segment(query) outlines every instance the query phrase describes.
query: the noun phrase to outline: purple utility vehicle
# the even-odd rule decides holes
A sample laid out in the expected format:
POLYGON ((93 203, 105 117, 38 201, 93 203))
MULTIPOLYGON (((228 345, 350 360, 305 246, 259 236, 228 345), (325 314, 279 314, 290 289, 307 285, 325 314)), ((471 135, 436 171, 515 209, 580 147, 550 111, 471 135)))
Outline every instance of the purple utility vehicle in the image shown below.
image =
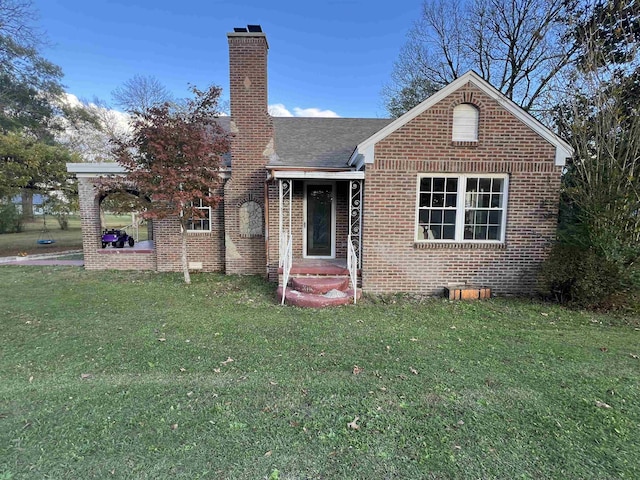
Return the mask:
POLYGON ((101 241, 102 248, 106 248, 106 246, 110 244, 116 248, 123 248, 126 242, 130 247, 133 247, 135 242, 133 237, 127 235, 126 231, 117 229, 105 229, 102 234, 101 241))

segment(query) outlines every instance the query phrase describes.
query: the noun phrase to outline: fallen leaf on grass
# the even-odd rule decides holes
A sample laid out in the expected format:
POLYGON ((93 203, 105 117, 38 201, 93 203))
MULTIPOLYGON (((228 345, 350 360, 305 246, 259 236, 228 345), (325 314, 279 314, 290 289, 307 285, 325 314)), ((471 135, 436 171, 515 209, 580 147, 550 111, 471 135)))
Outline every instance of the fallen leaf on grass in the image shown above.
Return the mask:
POLYGON ((602 402, 598 400, 596 400, 595 403, 596 406, 600 408, 603 408, 608 409, 612 408, 609 404, 602 402))
POLYGON ((411 338, 410 341, 415 342, 419 340, 416 338, 411 338))
POLYGON ((415 374, 413 375, 418 375, 418 371, 415 368, 411 367, 410 368, 411 373, 415 374))
POLYGON ((88 373, 84 373, 80 375, 81 379, 85 380, 90 378, 94 375, 88 373))
POLYGON ((181 372, 186 372, 186 369, 182 367, 178 370, 181 372))
POLYGON ((358 419, 359 421, 359 416, 356 416, 353 421, 348 423, 347 426, 352 429, 357 430, 361 427, 357 424, 358 419))
POLYGON ((166 338, 162 337, 161 337, 157 339, 159 342, 165 342, 166 340, 166 338))
POLYGON ((605 352, 609 351, 608 350, 608 348, 606 347, 600 347, 600 351, 605 352))
POLYGON ((193 391, 189 391, 187 394, 188 397, 191 397, 193 395, 193 391))
POLYGON ((360 374, 364 369, 359 367, 360 366, 354 365, 353 370, 353 374, 356 375, 360 374))
POLYGON ((30 376, 29 379, 29 383, 33 382, 34 377, 32 376, 30 376))
POLYGON ((263 455, 266 457, 268 457, 272 455, 272 451, 268 451, 263 455))
POLYGON ((636 354, 630 354, 630 357, 634 359, 639 359, 640 357, 636 354))
POLYGON ((221 365, 227 365, 229 363, 233 362, 234 360, 230 357, 228 357, 227 360, 220 362, 221 365))
POLYGON ((170 426, 171 430, 176 430, 178 428, 178 424, 176 423, 174 424, 173 424, 170 426))
POLYGON ((221 371, 221 369, 219 368, 215 368, 213 369, 214 373, 220 373, 221 371))

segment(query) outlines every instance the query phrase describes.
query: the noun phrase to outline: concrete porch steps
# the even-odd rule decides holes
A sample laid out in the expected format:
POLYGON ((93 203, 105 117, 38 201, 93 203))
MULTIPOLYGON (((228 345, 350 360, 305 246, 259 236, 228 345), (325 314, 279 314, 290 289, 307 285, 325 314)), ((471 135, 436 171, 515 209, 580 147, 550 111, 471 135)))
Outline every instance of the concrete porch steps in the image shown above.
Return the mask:
MULTIPOLYGON (((352 304, 354 295, 350 280, 348 269, 343 265, 325 262, 307 262, 302 264, 294 264, 291 269, 291 274, 285 295, 285 304, 306 308, 321 308, 340 305, 352 304)), ((278 301, 282 302, 282 286, 279 286, 277 292, 278 301)), ((361 290, 357 288, 356 293, 357 299, 361 297, 361 290)))
MULTIPOLYGON (((332 290, 325 294, 321 294, 301 292, 291 288, 287 288, 285 295, 285 305, 292 305, 304 308, 321 308, 333 306, 344 305, 353 303, 353 289, 348 289, 343 291, 337 290, 332 290)), ((282 286, 278 286, 277 293, 277 298, 280 303, 282 299, 282 286)), ((357 288, 356 295, 358 300, 361 296, 361 290, 357 288)))

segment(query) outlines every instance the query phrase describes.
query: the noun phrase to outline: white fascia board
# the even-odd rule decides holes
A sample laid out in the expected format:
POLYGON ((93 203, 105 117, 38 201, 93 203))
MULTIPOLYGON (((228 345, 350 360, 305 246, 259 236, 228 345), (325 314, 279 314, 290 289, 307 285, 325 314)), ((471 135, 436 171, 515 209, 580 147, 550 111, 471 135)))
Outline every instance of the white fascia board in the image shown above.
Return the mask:
MULTIPOLYGON (((66 163, 67 172, 76 174, 76 177, 81 178, 85 178, 110 175, 125 175, 127 172, 125 168, 119 164, 114 162, 96 162, 94 163, 66 163)), ((231 168, 227 167, 220 167, 220 177, 224 179, 230 178, 231 174, 231 168)))
POLYGON ((313 171, 291 170, 282 170, 272 169, 272 178, 277 179, 314 179, 337 180, 360 180, 364 179, 364 171, 313 171))
POLYGON ((373 147, 377 143, 427 110, 467 83, 470 82, 490 97, 497 101, 508 111, 543 138, 556 147, 555 166, 564 166, 566 159, 573 155, 573 150, 569 144, 512 101, 506 97, 494 87, 473 71, 468 71, 412 109, 370 137, 359 144, 351 158, 350 162, 354 162, 358 153, 364 155, 366 163, 373 163, 374 159, 373 147))
POLYGON ((126 173, 126 170, 120 164, 113 162, 98 162, 94 163, 66 163, 66 168, 69 173, 84 174, 90 174, 99 175, 122 174, 126 173))

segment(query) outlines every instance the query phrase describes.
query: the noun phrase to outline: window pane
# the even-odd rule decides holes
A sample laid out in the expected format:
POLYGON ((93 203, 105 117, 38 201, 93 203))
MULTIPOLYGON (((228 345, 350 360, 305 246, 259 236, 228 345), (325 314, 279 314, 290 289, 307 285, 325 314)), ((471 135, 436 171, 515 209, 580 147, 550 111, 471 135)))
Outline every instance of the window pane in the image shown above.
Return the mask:
POLYGON ((489 207, 490 203, 490 199, 491 195, 489 194, 479 194, 478 205, 478 207, 487 208, 489 207))
POLYGON ((492 179, 490 178, 482 178, 480 179, 479 180, 479 190, 482 192, 490 192, 491 190, 491 183, 492 179))
POLYGON ((500 224, 502 212, 500 211, 490 211, 489 214, 489 224, 498 225, 500 224))
POLYGON ((499 240, 499 227, 495 226, 491 226, 489 227, 488 228, 488 239, 491 240, 499 240))
POLYGON ((419 210, 419 222, 422 223, 428 223, 429 221, 429 210, 424 209, 420 209, 422 210, 419 210))
POLYGON ((423 191, 431 191, 431 185, 432 179, 429 177, 425 177, 427 178, 422 178, 420 182, 420 190, 423 191))
POLYGON ((449 224, 455 224, 456 212, 452 210, 446 210, 444 213, 444 223, 449 224))
POLYGON ((483 226, 478 226, 476 227, 475 228, 475 233, 474 238, 477 240, 485 240, 487 237, 487 227, 483 226))
POLYGON ((432 210, 431 213, 431 223, 442 223, 442 211, 440 210, 432 210))
POLYGON ((457 178, 448 178, 446 182, 446 191, 449 192, 457 192, 457 188, 458 180, 457 178))
POLYGON ((440 207, 444 206, 444 194, 442 193, 434 193, 432 199, 433 201, 432 206, 435 207, 440 207))
POLYGON ((478 190, 478 178, 467 178, 466 192, 477 192, 478 190))
POLYGON ((464 232, 464 239, 473 239, 473 231, 471 227, 465 227, 464 232))
POLYGON ((439 225, 432 225, 431 227, 431 231, 433 235, 434 239, 440 239, 442 238, 441 233, 441 226, 439 225))
POLYGON ((428 207, 430 206, 431 198, 431 194, 429 193, 421 193, 420 196, 420 200, 419 207, 428 207))
POLYGON ((491 207, 496 208, 502 208, 502 194, 495 194, 491 195, 491 207))
POLYGON ((478 224, 486 224, 487 222, 487 211, 483 210, 479 211, 476 211, 475 216, 475 223, 478 224))
POLYGON ((433 191, 436 192, 444 192, 445 190, 444 185, 445 187, 445 178, 438 177, 433 179, 433 191))
POLYGON ((444 225, 443 228, 443 239, 446 239, 451 240, 455 239, 455 225, 444 225))
POLYGON ((495 192, 503 192, 504 179, 498 178, 494 178, 493 180, 493 184, 492 191, 495 192))
POLYGON ((456 202, 457 196, 456 194, 446 194, 446 202, 445 206, 450 207, 454 207, 456 206, 456 202))

